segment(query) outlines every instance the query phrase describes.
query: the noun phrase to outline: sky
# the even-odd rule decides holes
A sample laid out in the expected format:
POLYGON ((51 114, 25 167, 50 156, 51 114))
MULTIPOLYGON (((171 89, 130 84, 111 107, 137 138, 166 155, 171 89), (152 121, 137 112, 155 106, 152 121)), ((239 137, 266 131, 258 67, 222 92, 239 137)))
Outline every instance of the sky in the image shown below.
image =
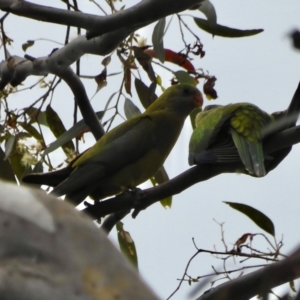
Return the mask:
MULTIPOLYGON (((128 216, 123 220, 125 229, 129 231, 135 242, 138 253, 139 271, 147 282, 162 299, 166 299, 176 288, 189 259, 196 251, 192 241, 193 237, 199 248, 223 251, 220 223, 224 223, 223 227, 225 240, 230 250, 238 238, 245 233, 263 233, 250 219, 226 205, 222 201, 240 202, 251 206, 266 214, 274 222, 277 241, 283 239, 282 253, 287 254, 299 245, 298 230, 300 226, 299 209, 300 147, 296 145, 286 159, 273 171, 265 177, 259 179, 237 174, 223 174, 204 182, 197 184, 173 198, 172 209, 165 209, 158 203, 140 213, 135 220, 128 216)), ((206 53, 205 58, 195 60, 195 67, 202 69, 217 77, 216 88, 219 98, 212 104, 224 104, 242 102, 250 102, 270 113, 284 109, 288 106, 300 79, 300 52, 293 49, 288 35, 294 29, 299 28, 300 1, 294 0, 278 1, 275 6, 272 0, 263 1, 213 0, 219 24, 241 29, 250 29, 263 28, 264 32, 253 37, 234 39, 214 37, 190 24, 201 39, 206 53)), ((63 27, 10 16, 5 23, 5 29, 8 35, 15 40, 9 50, 11 54, 23 56, 22 44, 28 39, 46 38, 49 28, 56 33, 49 38, 63 43, 65 31, 63 27), (14 25, 17 19, 24 31, 20 32, 14 25)), ((189 140, 192 130, 188 120, 177 143, 164 165, 171 178, 189 168, 187 161, 189 140)), ((66 108, 73 104, 73 96, 63 82, 54 94, 52 105, 63 118, 67 129, 72 123, 72 113, 66 115, 66 108)), ((209 254, 200 254, 191 264, 189 274, 194 277, 212 273, 212 266, 220 270, 223 262, 209 254)), ((107 99, 114 91, 122 76, 108 77, 108 85, 93 98, 92 103, 96 110, 103 108, 107 99)), ((101 72, 101 58, 86 54, 81 61, 83 75, 95 75, 101 72)), ((183 49, 174 17, 170 27, 164 38, 164 45, 176 51, 183 49)), ((34 89, 24 93, 19 93, 9 99, 11 106, 31 104, 44 90, 34 89)), ((28 54, 38 57, 47 55, 55 48, 61 46, 49 41, 37 41, 34 47, 27 50, 28 54)), ((180 289, 171 299, 190 299, 188 295, 194 289, 184 282, 180 289)), ((228 260, 227 269, 234 269, 246 265, 253 265, 263 263, 259 261, 248 261, 242 264, 239 258, 228 260)), ((82 11, 96 13, 95 6, 89 1, 78 1, 82 11)), ((261 237, 254 237, 253 247, 268 251, 269 247, 261 237)), ((93 80, 84 80, 89 97, 94 95, 96 86, 93 80)), ((115 59, 108 68, 109 73, 122 71, 121 64, 115 59)), ((150 44, 153 25, 138 31, 142 36, 146 36, 150 44)), ((169 85, 171 74, 159 69, 165 88, 169 85)), ((93 139, 87 133, 85 145, 80 146, 82 150, 93 144, 93 139)), ((25 80, 25 86, 30 85, 39 78, 32 77, 25 80)), ((61 151, 53 155, 54 161, 61 162, 61 151)), ((55 139, 51 133, 46 134, 49 143, 55 139)), ((116 234, 114 230, 109 237, 116 243, 116 234)), ((138 1, 122 1, 128 7, 138 1)), ((141 108, 136 95, 133 94, 132 100, 141 108)), ((54 1, 50 4, 62 7, 61 1, 54 1)), ((192 14, 203 17, 201 13, 196 11, 192 14)), ((234 273, 230 278, 234 278, 240 273, 234 273)), ((72 30, 71 37, 75 37, 76 33, 72 30)), ((141 188, 150 186, 147 182, 141 188)), ((205 105, 213 103, 205 100, 205 105)), ((202 89, 202 82, 197 86, 202 89)))

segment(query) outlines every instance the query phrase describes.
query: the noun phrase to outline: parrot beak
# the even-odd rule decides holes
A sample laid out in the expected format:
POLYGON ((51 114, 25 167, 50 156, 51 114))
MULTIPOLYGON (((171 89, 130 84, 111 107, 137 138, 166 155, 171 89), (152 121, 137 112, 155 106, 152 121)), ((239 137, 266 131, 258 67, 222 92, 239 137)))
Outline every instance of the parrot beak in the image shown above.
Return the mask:
POLYGON ((203 103, 203 97, 200 91, 199 93, 197 93, 194 97, 194 101, 195 107, 202 107, 203 103))

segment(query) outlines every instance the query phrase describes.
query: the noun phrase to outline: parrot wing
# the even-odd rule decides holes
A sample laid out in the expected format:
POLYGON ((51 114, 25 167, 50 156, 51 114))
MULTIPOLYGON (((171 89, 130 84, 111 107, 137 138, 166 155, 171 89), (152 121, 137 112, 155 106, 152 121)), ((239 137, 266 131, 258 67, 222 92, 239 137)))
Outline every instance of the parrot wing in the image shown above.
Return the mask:
POLYGON ((155 126, 149 116, 138 116, 129 123, 128 122, 121 124, 105 135, 91 148, 87 151, 73 164, 74 170, 69 177, 56 187, 51 193, 59 196, 81 190, 84 195, 79 196, 84 198, 98 186, 93 184, 105 176, 109 175, 136 161, 148 153, 156 144, 155 126), (90 191, 92 185, 93 189, 90 191))
POLYGON ((209 106, 209 110, 205 110, 196 116, 196 128, 191 137, 189 147, 189 165, 197 164, 214 163, 222 162, 239 161, 239 156, 231 139, 228 133, 223 130, 223 126, 224 124, 240 106, 240 104, 231 104, 224 106, 217 106, 213 107, 209 106), (220 139, 220 135, 222 135, 220 139))
POLYGON ((231 128, 232 137, 237 149, 241 160, 250 174, 253 174, 258 177, 262 177, 266 175, 265 167, 264 162, 264 156, 262 142, 260 141, 256 141, 254 142, 247 139, 247 138, 235 131, 235 129, 231 128))
POLYGON ((265 157, 263 152, 262 137, 262 132, 266 126, 271 122, 273 118, 258 107, 252 104, 245 103, 241 105, 229 122, 231 123, 230 129, 234 143, 236 146, 242 161, 249 173, 257 177, 261 177, 266 175, 265 165, 264 163, 265 157))

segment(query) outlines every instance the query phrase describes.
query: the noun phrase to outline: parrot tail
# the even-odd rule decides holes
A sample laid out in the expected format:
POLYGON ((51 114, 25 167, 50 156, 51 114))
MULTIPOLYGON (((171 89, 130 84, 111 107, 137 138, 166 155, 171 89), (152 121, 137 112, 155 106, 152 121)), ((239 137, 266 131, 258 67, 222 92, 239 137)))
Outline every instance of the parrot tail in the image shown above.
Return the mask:
POLYGON ((91 189, 92 188, 88 185, 84 187, 81 187, 77 189, 74 189, 71 191, 66 192, 65 188, 65 184, 68 179, 65 179, 67 180, 63 182, 53 189, 50 193, 51 194, 57 196, 67 195, 65 199, 72 203, 76 205, 78 205, 88 196, 91 189))
POLYGON ((231 129, 232 138, 236 146, 241 159, 247 170, 251 175, 258 177, 262 177, 266 175, 266 172, 264 162, 264 158, 263 149, 261 141, 256 141, 254 142, 250 141, 245 137, 236 132, 234 129, 231 129))
POLYGON ((27 175, 22 178, 22 181, 25 183, 43 185, 47 185, 53 187, 57 186, 69 176, 73 169, 72 167, 68 166, 64 168, 59 170, 46 173, 34 173, 27 175))

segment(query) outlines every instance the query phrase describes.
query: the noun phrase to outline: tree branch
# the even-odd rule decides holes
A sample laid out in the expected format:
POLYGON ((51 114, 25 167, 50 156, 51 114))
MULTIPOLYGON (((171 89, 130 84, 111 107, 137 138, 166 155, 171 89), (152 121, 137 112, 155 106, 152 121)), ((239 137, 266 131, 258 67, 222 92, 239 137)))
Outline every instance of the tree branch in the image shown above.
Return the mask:
POLYGON ((300 249, 297 249, 295 253, 285 260, 272 264, 261 269, 222 284, 199 297, 195 300, 212 300, 216 299, 221 300, 247 300, 259 294, 263 294, 275 287, 285 283, 296 279, 300 277, 300 249))
POLYGON ((34 300, 41 299, 46 300, 61 299, 65 300, 118 299, 130 299, 159 300, 154 294, 143 282, 136 271, 107 238, 104 232, 96 228, 91 219, 81 214, 65 201, 58 201, 55 197, 47 195, 41 190, 26 188, 0 181, 1 198, 0 205, 0 241, 1 245, 0 258, 1 262, 0 269, 0 299, 29 299, 34 300))
POLYGON ((0 9, 11 13, 20 16, 40 21, 57 24, 77 27, 87 29, 91 28, 99 19, 104 18, 99 16, 80 12, 76 12, 68 10, 62 9, 31 3, 27 1, 4 0, 0 0, 0 9))
POLYGON ((126 27, 126 28, 106 34, 88 41, 84 36, 79 36, 63 47, 58 49, 49 56, 40 57, 33 60, 24 59, 24 58, 16 56, 10 56, 8 60, 0 62, 0 75, 1 79, 0 84, 0 89, 3 89, 10 82, 12 86, 16 86, 26 79, 29 75, 43 76, 50 73, 55 74, 60 70, 68 67, 78 60, 82 56, 85 54, 106 55, 112 52, 130 33, 137 28, 132 27, 126 27))
POLYGON ((100 16, 64 10, 30 3, 26 1, 4 0, 0 0, 0 9, 17 15, 41 21, 78 27, 84 28, 88 30, 87 35, 88 39, 113 31, 138 25, 139 28, 149 24, 169 15, 183 11, 203 1, 199 0, 179 0, 175 1, 171 0, 144 0, 129 8, 111 15, 105 16, 100 16))
MULTIPOLYGON (((44 75, 51 73, 56 75, 65 80, 71 89, 78 104, 86 124, 88 125, 94 136, 97 140, 105 133, 95 114, 91 106, 82 83, 68 67, 80 58, 83 54, 88 53, 103 55, 107 54, 114 50, 119 44, 123 40, 133 31, 140 27, 140 23, 146 24, 165 16, 185 9, 200 1, 193 0, 177 1, 171 5, 167 5, 168 0, 163 2, 155 0, 145 0, 134 6, 124 11, 109 16, 103 17, 44 6, 31 3, 26 1, 4 0, 0 0, 0 9, 22 16, 38 20, 60 24, 85 28, 95 28, 96 32, 105 25, 109 30, 106 29, 101 32, 102 36, 88 41, 82 36, 75 39, 64 47, 54 52, 49 56, 36 59, 31 61, 15 56, 11 57, 8 61, 1 62, 0 67, 0 88, 3 89, 9 82, 14 86, 19 84, 31 75, 44 75), (106 35, 104 31, 109 32, 106 35)), ((96 35, 92 30, 89 38, 96 35)))
POLYGON ((88 39, 92 38, 96 36, 128 26, 136 25, 138 24, 140 28, 145 26, 169 15, 175 14, 188 9, 203 1, 204 0, 163 0, 165 1, 157 0, 143 0, 137 4, 125 10, 116 13, 111 15, 106 16, 101 19, 99 19, 92 29, 88 31, 86 35, 88 39))
POLYGON ((71 68, 67 68, 53 74, 55 74, 65 81, 72 91, 76 102, 80 110, 86 125, 89 127, 92 133, 96 140, 100 139, 104 134, 105 132, 93 108, 92 107, 87 95, 85 88, 78 76, 75 74, 71 68))
MULTIPOLYGON (((207 165, 196 166, 191 168, 167 182, 151 188, 142 191, 126 192, 115 197, 99 202, 94 205, 87 205, 87 207, 83 210, 97 220, 106 215, 134 208, 133 217, 136 217, 140 211, 155 203, 167 197, 180 193, 196 183, 205 181, 215 176, 225 173, 242 173, 249 175, 241 161, 236 163, 207 165)), ((280 112, 275 124, 278 122, 279 126, 272 127, 270 131, 277 132, 263 139, 264 153, 274 155, 274 157, 271 163, 266 164, 266 171, 269 172, 277 167, 278 164, 287 156, 291 149, 292 145, 300 142, 300 126, 295 126, 297 120, 300 112, 300 83, 299 83, 288 108, 286 111, 280 112), (285 129, 292 126, 293 128, 285 129)))
MULTIPOLYGON (((83 210, 88 214, 97 219, 109 214, 124 210, 135 209, 133 213, 133 217, 136 217, 139 212, 144 209, 162 199, 180 193, 194 184, 205 181, 211 178, 224 173, 235 173, 239 170, 243 170, 244 166, 241 161, 233 164, 207 165, 195 166, 187 170, 169 181, 154 187, 143 190, 142 191, 126 192, 110 199, 99 202, 94 205, 89 205, 83 210)), ((279 150, 300 142, 300 126, 296 126, 276 134, 269 138, 264 144, 264 150, 266 154, 269 154, 279 150)), ((245 173, 247 175, 246 170, 245 173)))

